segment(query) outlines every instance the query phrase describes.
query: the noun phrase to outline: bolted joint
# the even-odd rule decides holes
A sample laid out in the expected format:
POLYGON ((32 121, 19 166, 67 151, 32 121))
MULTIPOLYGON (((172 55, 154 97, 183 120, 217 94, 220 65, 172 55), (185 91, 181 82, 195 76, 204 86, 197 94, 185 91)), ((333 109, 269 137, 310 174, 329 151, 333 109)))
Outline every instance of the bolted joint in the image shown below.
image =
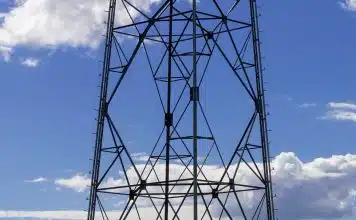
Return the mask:
POLYGON ((171 113, 166 113, 165 116, 165 126, 169 127, 173 125, 173 114, 171 113))
POLYGON ((219 193, 217 189, 212 189, 212 197, 214 198, 218 198, 218 195, 219 193))
POLYGON ((213 39, 213 32, 207 32, 206 35, 207 39, 209 40, 213 39))
POLYGON ((234 179, 229 179, 229 185, 231 190, 235 190, 235 186, 234 179))
POLYGON ((154 19, 153 18, 149 18, 148 23, 149 25, 153 25, 154 23, 154 19))
POLYGON ((227 16, 223 15, 225 16, 222 16, 222 21, 225 25, 227 22, 227 16))
POLYGON ((145 36, 143 34, 139 34, 139 38, 142 42, 144 40, 145 36))
POLYGON ((191 87, 190 90, 190 100, 193 101, 199 101, 199 87, 191 87))
POLYGON ((146 180, 141 180, 140 184, 140 188, 141 190, 145 190, 146 188, 147 183, 146 180))

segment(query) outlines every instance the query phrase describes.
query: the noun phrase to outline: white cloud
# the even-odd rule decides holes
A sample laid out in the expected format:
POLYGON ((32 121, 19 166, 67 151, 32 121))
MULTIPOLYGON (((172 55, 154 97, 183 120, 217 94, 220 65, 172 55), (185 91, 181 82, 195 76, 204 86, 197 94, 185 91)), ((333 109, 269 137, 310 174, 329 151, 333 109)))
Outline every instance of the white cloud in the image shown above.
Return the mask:
POLYGON ((71 173, 75 172, 75 170, 71 169, 67 169, 63 171, 66 173, 71 173))
POLYGON ((15 5, 18 6, 22 5, 28 0, 15 0, 15 5))
POLYGON ((33 68, 38 66, 39 62, 39 60, 37 59, 32 58, 28 58, 22 61, 22 65, 29 67, 32 67, 33 68))
POLYGON ((354 184, 356 171, 356 155, 346 154, 348 155, 336 155, 329 158, 318 158, 308 163, 304 163, 297 158, 294 153, 283 153, 278 156, 274 162, 275 171, 274 180, 276 184, 275 191, 278 196, 276 200, 276 204, 279 210, 279 214, 285 218, 291 219, 312 218, 338 218, 353 214, 354 209, 353 205, 354 193, 353 193, 356 188, 354 184), (293 203, 293 207, 289 206, 293 203))
POLYGON ((300 105, 299 104, 299 108, 307 108, 316 107, 316 103, 304 103, 300 105))
POLYGON ((335 120, 346 121, 351 121, 356 122, 356 112, 347 111, 341 110, 337 110, 333 111, 328 111, 324 117, 321 118, 324 119, 335 120))
MULTIPOLYGON (((356 155, 347 154, 345 155, 335 155, 329 158, 317 158, 310 162, 303 162, 293 153, 282 153, 273 160, 272 165, 274 168, 273 174, 274 192, 277 196, 275 200, 276 208, 278 208, 278 216, 282 219, 288 219, 292 220, 296 219, 331 218, 339 218, 345 216, 352 216, 355 212, 354 204, 356 188, 355 184, 356 178, 356 155), (293 207, 289 205, 293 203, 293 207)), ((89 177, 77 175, 72 178, 60 181, 56 181, 57 184, 78 191, 83 192, 89 183, 89 177)), ((247 183, 256 185, 257 181, 251 172, 247 172, 247 167, 243 165, 235 181, 243 184, 247 183)), ((207 177, 214 180, 219 178, 223 170, 220 166, 206 165, 204 172, 207 177)), ((248 208, 258 199, 258 195, 251 193, 240 196, 240 198, 248 208)), ((123 185, 124 180, 111 177, 105 182, 103 187, 123 185)), ((171 176, 178 176, 185 167, 172 163, 171 170, 171 176)), ((159 164, 156 169, 158 176, 164 175, 164 164, 159 164)), ((138 180, 131 167, 127 172, 131 181, 138 180)), ((140 204, 142 209, 147 210, 147 204, 140 204)), ((142 165, 138 165, 137 168, 142 171, 142 165)), ((216 208, 212 207, 212 211, 218 212, 216 208)), ((178 188, 177 191, 185 189, 183 188, 178 188)), ((257 165, 262 167, 262 164, 257 165)), ((233 211, 233 207, 230 207, 233 211)))
POLYGON ((55 184, 61 187, 66 188, 72 189, 78 192, 83 192, 89 185, 90 187, 90 179, 87 175, 83 175, 77 174, 76 175, 70 178, 63 178, 57 179, 55 180, 55 184))
POLYGON ((43 177, 39 177, 31 180, 25 180, 26 183, 38 183, 45 182, 49 181, 45 178, 43 177))
POLYGON ((141 162, 147 162, 149 158, 149 155, 147 153, 143 152, 138 152, 140 153, 135 153, 131 154, 131 156, 134 161, 141 162))
POLYGON ((342 8, 353 11, 356 11, 356 0, 341 0, 343 1, 339 2, 342 8))
POLYGON ((3 58, 5 62, 9 62, 11 58, 12 52, 13 54, 13 49, 11 47, 5 46, 4 46, 0 44, 0 54, 3 58))
POLYGON ((328 104, 328 110, 324 116, 319 118, 326 120, 332 120, 347 121, 351 121, 356 122, 356 104, 355 104, 348 102, 331 102, 329 103, 328 104))
POLYGON ((65 211, 7 211, 3 210, 5 211, 0 211, 0 218, 28 218, 43 219, 47 219, 76 220, 84 220, 87 214, 83 211, 69 211, 71 210, 65 211))
POLYGON ((347 102, 332 102, 328 103, 328 105, 330 108, 337 109, 343 109, 356 110, 356 104, 351 103, 347 102))
MULTIPOLYGON (((87 217, 87 213, 84 211, 77 211, 73 210, 63 211, 0 211, 0 218, 24 218, 47 219, 70 220, 85 220, 87 217)), ((188 220, 192 219, 192 206, 182 206, 179 217, 181 219, 188 220)), ((140 208, 140 219, 152 219, 152 214, 157 212, 150 207, 140 208)), ((107 211, 107 216, 108 214, 109 219, 119 219, 122 212, 118 211, 107 211)), ((127 220, 137 220, 139 219, 136 214, 132 214, 134 215, 128 217, 127 220)), ((96 219, 102 219, 101 213, 97 212, 96 215, 96 219)), ((199 216, 202 216, 203 207, 199 206, 199 216)), ((235 220, 240 220, 239 218, 235 220)))
MULTIPOLYGON (((108 1, 96 0, 63 0, 59 1, 53 0, 27 0, 17 4, 7 12, 1 15, 3 21, 0 27, 0 50, 5 58, 8 59, 9 55, 4 53, 1 48, 12 48, 19 45, 44 48, 63 46, 97 48, 102 39, 101 35, 105 32, 105 27, 104 23, 107 19, 108 1)), ((119 0, 117 4, 116 24, 127 24, 131 22, 121 2, 119 0)), ((150 8, 151 4, 159 2, 161 0, 132 0, 131 2, 140 9, 147 12, 150 8)), ((139 16, 139 12, 128 6, 132 17, 135 18, 139 16)))
MULTIPOLYGON (((83 175, 78 173, 72 177, 68 178, 62 178, 56 179, 54 183, 60 187, 61 187, 73 190, 77 192, 83 192, 89 188, 91 184, 91 178, 87 175, 83 175)), ((123 185, 125 180, 121 179, 115 179, 112 177, 108 177, 101 185, 101 187, 109 187, 123 185)))

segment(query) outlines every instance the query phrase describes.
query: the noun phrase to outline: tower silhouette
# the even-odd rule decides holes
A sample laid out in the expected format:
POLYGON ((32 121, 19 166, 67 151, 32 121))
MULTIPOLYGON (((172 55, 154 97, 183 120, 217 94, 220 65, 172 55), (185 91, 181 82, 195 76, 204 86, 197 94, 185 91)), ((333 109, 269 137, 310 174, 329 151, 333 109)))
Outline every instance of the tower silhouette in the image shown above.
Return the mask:
POLYGON ((275 220, 274 211, 267 127, 256 0, 208 0, 204 1, 172 0, 139 1, 135 0, 110 0, 109 5, 97 125, 88 213, 88 220, 99 219, 159 219, 163 220, 174 219, 262 219, 275 220), (140 144, 134 147, 126 138, 130 136, 140 144), (129 128, 132 121, 142 127, 135 130, 129 128), (138 149, 151 152, 147 154, 132 152, 138 149))

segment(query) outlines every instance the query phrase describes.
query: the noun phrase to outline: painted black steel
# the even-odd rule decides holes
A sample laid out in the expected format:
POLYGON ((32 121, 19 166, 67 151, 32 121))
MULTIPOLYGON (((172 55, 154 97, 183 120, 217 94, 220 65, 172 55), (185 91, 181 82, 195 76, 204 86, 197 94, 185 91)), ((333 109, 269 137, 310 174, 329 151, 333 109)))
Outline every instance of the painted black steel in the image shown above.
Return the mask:
POLYGON ((151 12, 129 0, 110 0, 109 5, 99 105, 89 201, 88 220, 101 219, 105 220, 114 219, 141 219, 143 207, 151 207, 152 214, 150 219, 182 219, 182 214, 195 220, 214 219, 275 219, 274 210, 268 136, 260 45, 258 17, 256 0, 229 0, 223 1, 211 0, 198 3, 194 0, 186 7, 181 7, 182 2, 177 0, 164 0, 155 4, 151 12), (139 55, 139 51, 143 52, 149 66, 163 112, 163 127, 155 145, 143 168, 138 168, 116 126, 115 119, 111 117, 110 108, 126 75, 133 66, 133 62, 139 55), (248 97, 254 104, 254 108, 233 153, 225 159, 222 154, 203 107, 200 92, 212 56, 218 56, 235 76, 248 97), (120 212, 113 218, 101 198, 101 194, 120 197, 125 204, 120 212), (204 169, 213 149, 217 152, 216 158, 223 170, 217 179, 210 178, 204 169), (183 118, 190 110, 191 106, 191 133, 182 135, 177 129, 183 118), (236 180, 243 165, 260 183, 241 183, 236 180), (110 173, 115 167, 119 167, 124 180, 119 184, 104 184, 110 173), (240 199, 242 193, 258 193, 262 196, 246 209, 246 201, 240 199), (208 153, 202 161, 197 161, 200 155, 199 148, 200 141, 207 141, 211 144, 208 153), (161 45, 166 49, 162 55, 151 54, 147 48, 147 42, 161 45), (248 6, 244 12, 249 15, 247 20, 236 19, 235 12, 244 3, 248 6), (171 165, 178 162, 184 169, 178 177, 171 178, 171 165), (117 24, 116 8, 120 6, 120 13, 126 13, 126 24, 117 24), (184 87, 179 93, 178 98, 174 99, 172 94, 175 83, 184 83, 184 87), (259 138, 258 143, 253 143, 251 136, 257 125, 259 138), (132 50, 126 51, 123 41, 133 41, 135 45, 132 50), (162 161, 165 166, 164 177, 159 176, 157 167, 162 161), (105 132, 109 133, 113 146, 106 146, 104 141, 105 132), (200 135, 199 128, 204 123, 208 131, 208 135, 200 135), (207 4, 214 12, 201 10, 198 4, 207 4), (183 213, 182 208, 187 205, 191 206, 192 214, 183 213), (219 40, 223 35, 230 44, 228 49, 219 40), (235 38, 236 32, 247 31, 247 36, 235 38), (185 43, 192 43, 183 51, 179 46, 185 43), (221 5, 231 3, 229 10, 225 11, 221 5), (166 65, 166 75, 159 74, 161 68, 166 65), (249 50, 252 55, 252 60, 244 59, 249 50), (161 137, 165 140, 162 149, 158 148, 161 137), (212 206, 218 206, 219 213, 213 213, 212 206), (178 142, 185 153, 173 146, 178 142), (147 202, 146 206, 138 203, 142 198, 147 202), (188 102, 185 106, 182 101, 187 94, 188 102), (201 112, 203 122, 198 120, 198 112, 201 112), (103 167, 102 160, 111 160, 103 167), (160 82, 166 85, 164 90, 159 86, 160 82), (197 66, 205 59, 207 64, 197 66), (180 106, 184 107, 182 112, 177 112, 180 106), (158 65, 154 66, 152 60, 158 61, 158 65), (259 159, 253 155, 259 155, 263 159, 259 159), (113 89, 108 89, 111 84, 113 89))

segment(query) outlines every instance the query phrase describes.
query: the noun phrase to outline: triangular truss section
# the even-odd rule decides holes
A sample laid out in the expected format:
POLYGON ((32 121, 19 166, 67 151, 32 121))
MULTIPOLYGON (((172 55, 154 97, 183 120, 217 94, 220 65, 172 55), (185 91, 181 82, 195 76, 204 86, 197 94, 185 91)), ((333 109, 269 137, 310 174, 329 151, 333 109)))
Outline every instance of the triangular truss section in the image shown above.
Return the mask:
POLYGON ((268 138, 258 28, 257 8, 255 0, 214 0, 201 2, 170 0, 155 1, 150 5, 131 0, 110 0, 109 6, 98 117, 88 214, 88 220, 130 219, 134 220, 147 219, 167 220, 208 219, 262 219, 275 220, 274 213, 268 138), (149 153, 138 160, 132 153, 129 142, 125 139, 128 133, 121 123, 135 119, 139 111, 144 115, 150 106, 140 105, 154 99, 157 105, 151 115, 146 117, 149 129, 157 133, 153 138, 144 132, 133 132, 136 139, 145 140, 144 147, 149 153), (152 92, 139 95, 142 101, 135 99, 136 106, 131 115, 123 116, 120 110, 128 105, 119 102, 130 99, 142 89, 131 87, 135 94, 125 94, 125 89, 130 86, 131 75, 139 81, 143 91, 151 86, 152 92), (211 93, 220 99, 247 100, 231 103, 242 113, 237 115, 213 113, 230 107, 226 106, 207 105, 211 93), (211 84, 224 82, 228 78, 226 86, 214 91, 208 90, 211 84), (239 122, 235 129, 231 129, 228 124, 233 121, 239 122), (239 87, 238 91, 228 89, 228 85, 239 87), (119 210, 114 217, 110 210, 119 210), (228 135, 235 143, 225 140, 228 135), (234 91, 222 96, 225 91, 234 91), (219 120, 212 120, 218 116, 219 120))

